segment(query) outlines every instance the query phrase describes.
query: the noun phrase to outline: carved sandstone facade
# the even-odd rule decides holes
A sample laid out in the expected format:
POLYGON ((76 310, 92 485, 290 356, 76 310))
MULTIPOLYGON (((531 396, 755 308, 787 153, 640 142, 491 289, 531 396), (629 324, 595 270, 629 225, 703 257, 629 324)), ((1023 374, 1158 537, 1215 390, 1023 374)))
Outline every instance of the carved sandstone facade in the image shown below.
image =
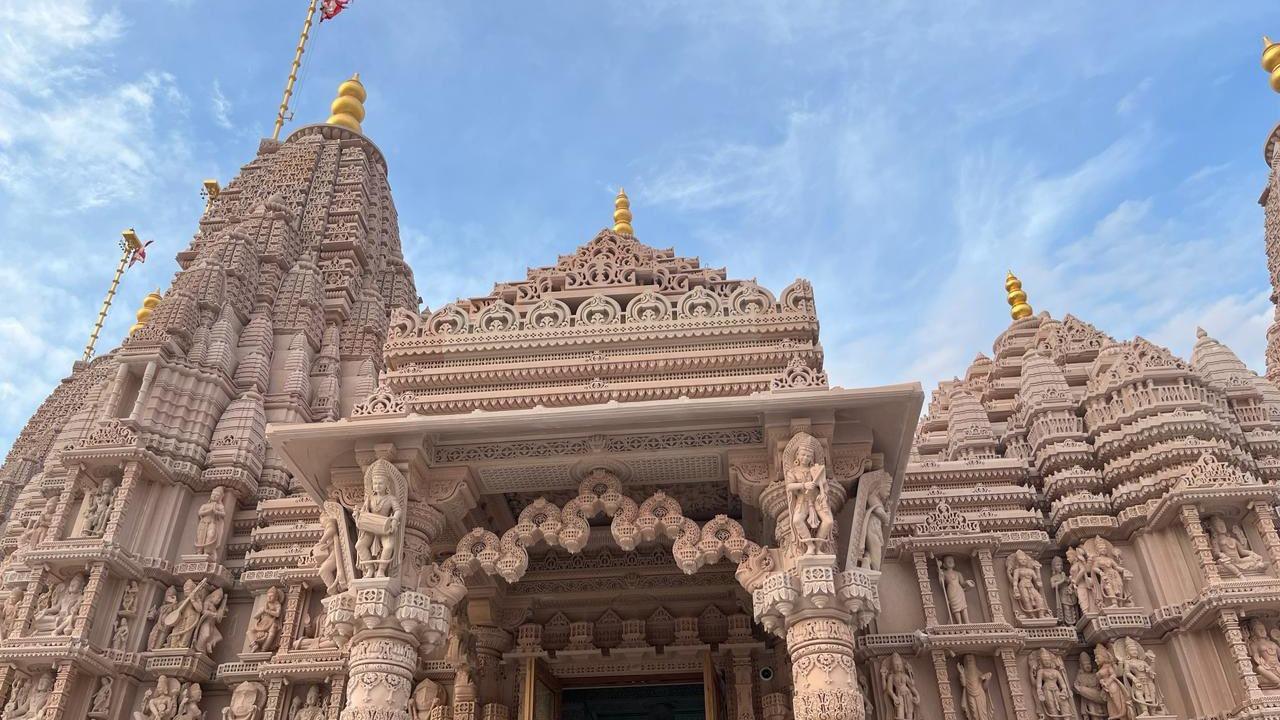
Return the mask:
MULTIPOLYGON (((1034 315, 1016 277, 1007 283, 1014 321, 962 376, 939 386, 926 409, 918 384, 852 390, 828 386, 811 286, 803 279, 775 292, 636 239, 627 196, 617 196, 614 223, 571 253, 481 297, 422 312, 401 254, 383 155, 361 132, 341 123, 305 127, 260 152, 210 203, 171 287, 123 346, 82 366, 42 405, 0 469, 0 507, 6 514, 0 613, 0 716, 4 720, 229 718, 236 720, 536 720, 583 717, 574 688, 699 684, 704 716, 737 720, 1280 718, 1280 555, 1275 488, 1280 476, 1280 391, 1202 331, 1189 361, 1141 338, 1119 343, 1078 318, 1034 315)), ((334 106, 362 118, 363 87, 350 80, 334 106)))

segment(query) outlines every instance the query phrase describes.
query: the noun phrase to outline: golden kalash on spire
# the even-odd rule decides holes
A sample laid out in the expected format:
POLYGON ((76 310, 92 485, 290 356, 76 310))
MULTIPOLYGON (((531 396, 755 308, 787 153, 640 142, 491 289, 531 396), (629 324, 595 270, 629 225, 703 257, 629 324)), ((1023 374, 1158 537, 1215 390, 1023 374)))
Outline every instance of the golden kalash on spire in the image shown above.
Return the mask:
POLYGON ((1280 93, 1280 43, 1275 43, 1268 36, 1263 36, 1263 49, 1261 57, 1261 64, 1263 69, 1270 74, 1270 85, 1274 91, 1280 93))
POLYGON ((149 321, 159 303, 161 302, 162 297, 159 288, 146 295, 139 309, 136 314, 136 321, 129 329, 129 336, 146 325, 149 321))
POLYGON ((615 210, 613 214, 614 223, 613 230, 616 233, 628 236, 633 236, 634 232, 631 223, 633 217, 630 208, 629 199, 624 190, 621 186, 615 200, 615 210))
POLYGON ((364 119, 365 115, 363 104, 367 96, 364 87, 360 81, 357 72, 351 78, 345 81, 338 87, 337 96, 331 105, 331 116, 326 120, 326 124, 340 126, 358 133, 362 133, 360 122, 364 119))
POLYGON ((1006 277, 1005 286, 1007 294, 1007 301, 1011 308, 1010 313, 1013 320, 1020 320, 1029 317, 1033 314, 1033 309, 1027 302, 1027 295, 1022 289, 1022 282, 1009 270, 1006 277))

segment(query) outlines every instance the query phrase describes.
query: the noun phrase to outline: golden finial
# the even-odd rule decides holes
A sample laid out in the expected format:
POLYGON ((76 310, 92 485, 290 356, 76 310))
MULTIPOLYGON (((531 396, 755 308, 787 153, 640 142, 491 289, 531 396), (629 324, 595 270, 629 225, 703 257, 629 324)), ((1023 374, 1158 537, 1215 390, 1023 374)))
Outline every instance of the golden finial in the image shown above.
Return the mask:
POLYGON ((1263 49, 1261 57, 1261 64, 1263 69, 1270 74, 1270 85, 1274 91, 1280 93, 1280 44, 1273 42, 1268 36, 1263 36, 1263 49))
POLYGON ((1005 287, 1007 294, 1007 301, 1011 308, 1011 317, 1015 320, 1020 320, 1029 317, 1033 314, 1033 309, 1027 302, 1027 295, 1022 289, 1022 282, 1009 269, 1005 283, 1005 287))
POLYGON ((630 208, 629 199, 624 190, 621 186, 615 200, 615 210, 613 214, 614 224, 613 231, 619 234, 631 236, 635 234, 631 222, 633 217, 630 208))
POLYGON ((160 302, 162 298, 159 288, 146 295, 140 308, 136 314, 136 322, 129 328, 129 336, 146 325, 160 302))
POLYGON ((326 120, 326 124, 340 126, 358 133, 362 132, 360 122, 366 117, 363 104, 367 96, 364 87, 360 81, 357 72, 350 78, 339 85, 337 96, 331 105, 332 115, 326 120))

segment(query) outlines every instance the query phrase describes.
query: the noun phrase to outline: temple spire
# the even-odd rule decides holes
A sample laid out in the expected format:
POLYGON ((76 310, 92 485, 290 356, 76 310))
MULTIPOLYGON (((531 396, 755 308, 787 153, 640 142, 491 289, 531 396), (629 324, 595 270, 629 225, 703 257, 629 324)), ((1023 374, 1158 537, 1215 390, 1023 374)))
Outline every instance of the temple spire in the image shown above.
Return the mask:
POLYGON ((1273 42, 1269 37, 1263 35, 1263 49, 1261 57, 1261 64, 1263 69, 1270 74, 1270 85, 1274 91, 1280 93, 1280 43, 1273 42))
POLYGON ((1027 302, 1027 295, 1022 289, 1022 282, 1009 270, 1006 277, 1005 286, 1007 294, 1007 301, 1011 308, 1010 313, 1013 320, 1019 320, 1029 317, 1033 314, 1033 309, 1027 302))
POLYGON ((614 223, 613 230, 614 232, 622 235, 633 236, 634 232, 631 223, 633 217, 630 208, 629 199, 624 190, 621 186, 615 200, 615 210, 613 214, 614 223))
POLYGON ((360 122, 364 119, 365 115, 363 103, 367 96, 364 87, 360 81, 357 72, 351 78, 345 81, 338 87, 337 96, 331 105, 332 115, 326 120, 326 124, 340 126, 358 133, 362 133, 360 122))

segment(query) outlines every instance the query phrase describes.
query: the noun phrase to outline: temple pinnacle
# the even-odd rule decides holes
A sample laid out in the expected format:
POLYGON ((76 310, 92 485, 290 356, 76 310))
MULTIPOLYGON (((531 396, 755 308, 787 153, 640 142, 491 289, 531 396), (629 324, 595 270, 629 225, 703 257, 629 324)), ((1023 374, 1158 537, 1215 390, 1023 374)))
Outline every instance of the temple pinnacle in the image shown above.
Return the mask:
POLYGON ((130 327, 128 335, 131 335, 146 325, 149 321, 159 303, 161 302, 162 297, 159 288, 146 295, 140 308, 136 314, 136 322, 130 327))
POLYGON ((1263 49, 1261 57, 1261 64, 1263 69, 1270 74, 1270 85, 1274 91, 1280 92, 1280 43, 1275 43, 1268 36, 1263 36, 1263 49))
POLYGON ((1007 294, 1007 301, 1011 308, 1010 313, 1013 320, 1019 320, 1029 317, 1033 314, 1033 309, 1027 302, 1027 295, 1022 289, 1022 282, 1009 270, 1006 277, 1005 286, 1007 294))
POLYGON ((623 235, 632 236, 634 233, 631 223, 633 217, 630 208, 629 199, 624 190, 621 186, 615 200, 615 210, 613 214, 614 223, 613 232, 623 235))
POLYGON ((326 120, 326 124, 340 126, 358 133, 362 132, 360 122, 366 117, 363 104, 367 96, 364 87, 360 81, 357 72, 350 78, 339 85, 337 96, 331 105, 331 116, 326 120))

